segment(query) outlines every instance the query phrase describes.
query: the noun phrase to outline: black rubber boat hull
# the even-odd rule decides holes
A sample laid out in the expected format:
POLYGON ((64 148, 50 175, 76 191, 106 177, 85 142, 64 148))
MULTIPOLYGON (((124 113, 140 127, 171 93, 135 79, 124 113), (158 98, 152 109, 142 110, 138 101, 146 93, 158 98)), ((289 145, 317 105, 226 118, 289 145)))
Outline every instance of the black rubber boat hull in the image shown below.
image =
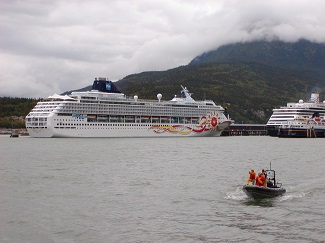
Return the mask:
POLYGON ((253 198, 255 199, 272 198, 283 195, 286 191, 286 189, 282 188, 275 188, 259 186, 251 185, 245 185, 244 187, 243 185, 243 190, 248 196, 253 198))

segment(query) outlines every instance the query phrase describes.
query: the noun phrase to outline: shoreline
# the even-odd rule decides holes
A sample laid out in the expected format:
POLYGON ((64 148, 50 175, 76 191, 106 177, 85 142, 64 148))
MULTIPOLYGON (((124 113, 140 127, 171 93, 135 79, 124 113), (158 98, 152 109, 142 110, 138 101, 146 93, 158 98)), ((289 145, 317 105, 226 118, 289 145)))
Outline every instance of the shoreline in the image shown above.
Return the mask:
POLYGON ((23 128, 18 129, 14 129, 0 128, 0 135, 7 135, 18 134, 20 136, 29 136, 29 132, 28 134, 27 129, 23 128))

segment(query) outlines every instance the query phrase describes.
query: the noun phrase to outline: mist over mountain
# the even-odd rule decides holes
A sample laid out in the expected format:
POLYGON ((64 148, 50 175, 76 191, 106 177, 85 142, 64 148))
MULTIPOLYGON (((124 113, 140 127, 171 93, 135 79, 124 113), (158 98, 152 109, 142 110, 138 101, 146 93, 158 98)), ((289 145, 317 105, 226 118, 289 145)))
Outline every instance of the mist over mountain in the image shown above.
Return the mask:
POLYGON ((190 65, 205 63, 213 63, 229 61, 230 62, 257 62, 277 66, 282 65, 286 67, 295 67, 298 65, 306 65, 310 67, 324 67, 325 63, 325 44, 315 43, 305 40, 300 40, 294 43, 290 43, 276 40, 271 42, 261 41, 231 44, 222 46, 215 50, 207 52, 193 59, 190 63, 190 65))
POLYGON ((325 44, 315 43, 305 40, 300 40, 294 43, 289 43, 281 41, 270 41, 272 42, 261 41, 245 43, 239 43, 222 46, 216 50, 204 53, 191 61, 189 65, 195 65, 205 63, 221 63, 225 62, 234 63, 238 62, 241 63, 258 63, 280 68, 299 71, 310 72, 313 78, 317 78, 320 82, 324 82, 325 70, 325 44))
MULTIPOLYGON (((222 46, 215 50, 208 52, 196 57, 187 65, 165 71, 145 72, 129 75, 116 82, 116 86, 124 93, 128 95, 137 95, 141 98, 155 99, 157 94, 161 93, 166 100, 171 99, 180 92, 180 85, 186 86, 193 93, 192 97, 197 100, 210 99, 228 108, 231 118, 238 123, 266 123, 272 112, 273 108, 284 105, 288 102, 296 102, 300 99, 307 100, 313 90, 321 93, 321 99, 325 100, 325 45, 304 40, 293 43, 278 41, 260 41, 245 43, 238 43, 222 46)), ((90 85, 82 90, 90 90, 90 85)))

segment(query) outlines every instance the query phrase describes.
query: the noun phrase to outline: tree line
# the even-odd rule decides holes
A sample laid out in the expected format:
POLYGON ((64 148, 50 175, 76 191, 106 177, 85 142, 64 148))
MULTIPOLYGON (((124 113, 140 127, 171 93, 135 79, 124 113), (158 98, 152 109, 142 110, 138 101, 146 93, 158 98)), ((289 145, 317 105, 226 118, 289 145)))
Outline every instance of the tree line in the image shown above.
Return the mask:
POLYGON ((25 127, 25 123, 24 118, 37 103, 40 99, 28 98, 18 98, 4 97, 0 97, 0 128, 13 128, 11 129, 23 128, 25 127))

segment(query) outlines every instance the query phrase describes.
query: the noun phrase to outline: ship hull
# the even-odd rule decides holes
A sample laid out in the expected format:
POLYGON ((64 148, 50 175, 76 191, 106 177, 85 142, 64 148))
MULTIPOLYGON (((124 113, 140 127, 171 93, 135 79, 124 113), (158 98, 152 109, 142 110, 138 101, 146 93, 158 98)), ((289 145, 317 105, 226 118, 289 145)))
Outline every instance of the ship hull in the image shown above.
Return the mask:
POLYGON ((286 191, 286 189, 282 188, 272 188, 260 186, 250 185, 245 185, 247 186, 243 186, 243 190, 248 196, 253 198, 256 199, 272 198, 277 197, 283 195, 286 191))
POLYGON ((29 134, 31 137, 48 138, 71 138, 75 137, 86 138, 92 138, 96 137, 100 138, 129 137, 216 137, 220 136, 223 130, 230 125, 230 122, 226 122, 215 127, 204 127, 190 126, 182 124, 166 125, 167 124, 155 125, 145 125, 145 126, 138 124, 126 125, 128 124, 108 124, 108 126, 99 126, 103 124, 97 124, 91 128, 86 127, 88 129, 78 127, 72 128, 56 128, 50 127, 41 129, 37 128, 35 129, 31 128, 27 129, 29 134))
POLYGON ((272 137, 277 137, 278 135, 278 127, 274 126, 266 126, 267 132, 268 135, 272 137))
POLYGON ((299 129, 295 128, 295 129, 284 128, 280 128, 279 127, 277 136, 283 138, 324 138, 325 136, 325 130, 307 129, 299 129))

